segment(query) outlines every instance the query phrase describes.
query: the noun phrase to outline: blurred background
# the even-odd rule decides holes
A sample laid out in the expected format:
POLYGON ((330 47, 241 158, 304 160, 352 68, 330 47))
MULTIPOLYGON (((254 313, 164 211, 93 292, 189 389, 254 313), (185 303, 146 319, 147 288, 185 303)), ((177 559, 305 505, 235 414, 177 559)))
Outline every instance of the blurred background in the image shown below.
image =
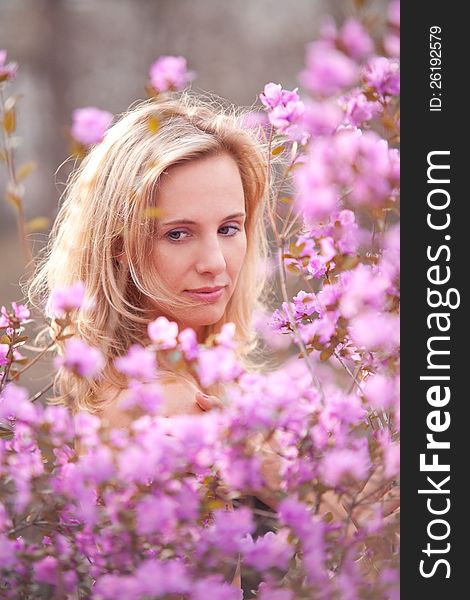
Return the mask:
MULTIPOLYGON (((8 50, 7 60, 19 63, 19 72, 9 91, 21 96, 18 105, 18 146, 15 157, 16 167, 32 160, 38 167, 25 181, 25 210, 27 220, 43 215, 51 222, 56 214, 60 195, 73 163, 68 135, 72 111, 77 107, 93 106, 116 113, 124 111, 134 101, 148 97, 145 89, 150 65, 162 54, 181 55, 187 58, 188 68, 198 74, 192 88, 213 92, 237 104, 252 105, 266 82, 273 81, 291 89, 297 86, 297 75, 303 67, 306 44, 316 38, 323 14, 330 14, 341 21, 361 9, 371 14, 380 12, 385 3, 379 0, 369 3, 350 0, 236 0, 0 0, 0 48, 8 50)), ((23 273, 23 261, 16 231, 15 210, 3 198, 6 176, 4 164, 0 163, 0 255, 3 259, 0 266, 0 305, 22 298, 18 282, 23 273)), ((45 242, 47 232, 32 233, 36 251, 45 242)))

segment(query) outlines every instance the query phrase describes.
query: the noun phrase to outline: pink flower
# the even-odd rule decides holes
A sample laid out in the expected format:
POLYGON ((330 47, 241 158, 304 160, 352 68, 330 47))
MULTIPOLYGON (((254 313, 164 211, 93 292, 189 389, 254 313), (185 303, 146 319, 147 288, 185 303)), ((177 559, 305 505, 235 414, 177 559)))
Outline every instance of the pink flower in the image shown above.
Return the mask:
POLYGON ((399 64, 396 59, 391 59, 381 56, 377 56, 370 59, 365 69, 363 77, 367 85, 376 90, 379 95, 386 95, 384 94, 395 96, 400 93, 400 81, 399 64))
POLYGON ((240 551, 244 539, 247 534, 253 533, 255 526, 251 511, 246 507, 241 507, 235 511, 228 511, 224 509, 219 509, 214 511, 214 524, 211 529, 213 543, 224 552, 229 553, 240 551))
POLYGON ((10 346, 7 344, 0 344, 0 366, 8 364, 11 360, 7 357, 9 350, 10 346))
POLYGON ((387 54, 392 57, 398 58, 400 55, 400 37, 392 33, 385 36, 384 41, 384 47, 387 54))
POLYGON ((383 111, 382 107, 380 103, 376 101, 370 101, 363 93, 356 89, 346 96, 341 99, 341 104, 345 113, 345 122, 354 126, 359 126, 375 117, 383 111))
POLYGON ((340 108, 330 101, 318 101, 316 102, 310 101, 305 104, 305 109, 301 117, 301 121, 305 129, 314 137, 327 135, 331 135, 337 128, 341 124, 342 116, 340 108))
POLYGON ((299 101, 299 96, 296 89, 291 91, 282 88, 281 84, 276 84, 271 82, 265 85, 264 90, 260 95, 260 100, 267 109, 272 109, 280 105, 284 105, 290 102, 295 102, 299 101))
POLYGON ((195 73, 187 70, 187 62, 185 58, 180 56, 161 56, 150 66, 150 83, 157 92, 174 91, 179 91, 184 89, 195 77, 195 73))
POLYGON ((6 63, 7 51, 2 49, 0 52, 0 82, 11 80, 15 78, 18 69, 18 65, 14 62, 6 63))
POLYGON ((310 222, 315 223, 325 218, 338 207, 339 192, 335 184, 325 181, 321 181, 321 166, 312 160, 295 171, 294 177, 297 190, 296 204, 298 209, 310 222))
POLYGON ((191 583, 191 591, 190 600, 207 600, 208 596, 208 590, 210 590, 210 600, 243 600, 243 591, 230 583, 222 582, 220 575, 209 575, 209 576, 196 580, 191 583))
POLYGON ((107 130, 110 126, 113 119, 112 113, 93 107, 84 107, 73 111, 73 121, 71 130, 71 134, 74 139, 85 146, 90 146, 101 142, 107 130))
POLYGON ((351 338, 356 345, 364 347, 370 351, 380 349, 391 353, 397 351, 400 341, 400 333, 399 318, 397 315, 389 313, 380 313, 371 311, 365 311, 350 321, 350 325, 349 330, 351 338))
POLYGON ((389 4, 388 11, 388 20, 391 25, 396 27, 400 27, 400 0, 394 0, 389 4))
POLYGON ((132 378, 147 380, 150 380, 154 378, 156 374, 156 359, 154 353, 147 349, 134 343, 129 349, 126 355, 118 358, 114 362, 117 369, 122 373, 132 378))
POLYGON ((184 355, 187 360, 194 360, 198 355, 198 343, 196 334, 194 330, 190 328, 186 328, 180 332, 178 338, 179 342, 179 346, 184 355))
POLYGON ((335 47, 343 52, 353 59, 358 60, 371 53, 374 46, 373 42, 369 34, 362 24, 354 18, 350 18, 346 20, 339 31, 334 20, 330 17, 326 17, 322 22, 321 31, 321 42, 327 47, 335 47))
POLYGON ((288 336, 278 335, 269 324, 270 317, 273 316, 266 312, 256 308, 252 315, 252 326, 261 336, 269 347, 275 349, 280 349, 287 348, 291 343, 288 336))
MULTIPOLYGON (((291 101, 285 104, 280 104, 274 107, 268 115, 270 123, 282 134, 290 135, 293 126, 299 123, 304 111, 304 106, 303 102, 299 100, 300 101, 291 101)), ((299 141, 303 137, 301 133, 299 141)))
POLYGON ((53 290, 49 298, 47 306, 48 311, 54 313, 63 314, 72 310, 83 308, 85 297, 85 287, 83 283, 79 281, 67 287, 58 287, 53 290))
POLYGON ((46 557, 33 564, 34 573, 34 577, 35 581, 52 585, 57 585, 58 581, 58 570, 59 566, 57 558, 50 556, 46 556, 46 557))
POLYGON ((14 419, 30 423, 36 423, 40 415, 40 410, 37 405, 30 402, 28 393, 26 389, 10 382, 2 391, 0 397, 0 420, 4 420, 8 421, 14 419))
POLYGON ((352 58, 356 60, 364 57, 372 52, 373 48, 373 42, 370 36, 362 24, 355 19, 349 18, 344 23, 340 31, 338 42, 341 48, 352 58))
POLYGON ((143 384, 138 382, 132 381, 129 386, 127 393, 120 403, 120 407, 125 410, 131 410, 136 407, 140 407, 145 414, 158 414, 162 403, 162 392, 161 387, 157 384, 143 384))
POLYGON ((292 590, 277 588, 273 588, 269 583, 262 581, 259 586, 259 600, 294 600, 294 596, 292 590))
POLYGON ((175 322, 171 322, 165 317, 161 316, 154 321, 148 324, 147 330, 149 337, 158 350, 174 348, 177 343, 176 339, 178 334, 178 326, 175 322))
POLYGON ((321 96, 330 96, 355 83, 358 77, 358 67, 354 61, 341 52, 331 47, 324 42, 313 42, 307 47, 306 68, 301 73, 299 77, 302 84, 310 91, 321 96))
POLYGON ((15 302, 12 302, 12 305, 14 313, 17 319, 21 321, 24 321, 29 318, 30 314, 30 312, 28 308, 24 305, 19 305, 15 302))
POLYGON ((294 552, 293 547, 288 543, 287 539, 288 531, 285 529, 277 534, 271 531, 267 532, 264 536, 260 536, 254 541, 250 535, 243 540, 242 551, 244 562, 260 571, 263 571, 272 568, 286 569, 290 559, 294 552))
POLYGON ((234 338, 236 331, 236 327, 234 323, 230 322, 229 323, 225 323, 222 327, 220 332, 217 336, 217 340, 219 345, 233 350, 236 346, 236 341, 235 343, 234 338))
POLYGON ((397 396, 397 390, 393 379, 382 374, 375 374, 367 379, 364 390, 366 398, 372 408, 377 409, 385 409, 393 404, 397 396))
POLYGON ((201 349, 198 359, 198 370, 201 383, 204 387, 208 387, 217 381, 231 381, 235 379, 242 373, 242 369, 240 365, 237 361, 234 353, 231 349, 219 346, 214 348, 207 348, 201 349))
POLYGON ((362 446, 358 450, 348 449, 334 449, 327 451, 321 462, 321 469, 324 481, 327 485, 336 486, 346 474, 357 480, 364 480, 367 476, 370 465, 370 458, 366 447, 362 446))
POLYGON ((82 377, 96 377, 101 371, 105 364, 104 358, 100 351, 96 348, 91 347, 81 340, 77 338, 72 338, 65 341, 64 355, 56 358, 55 363, 56 368, 62 367, 71 371, 82 377))

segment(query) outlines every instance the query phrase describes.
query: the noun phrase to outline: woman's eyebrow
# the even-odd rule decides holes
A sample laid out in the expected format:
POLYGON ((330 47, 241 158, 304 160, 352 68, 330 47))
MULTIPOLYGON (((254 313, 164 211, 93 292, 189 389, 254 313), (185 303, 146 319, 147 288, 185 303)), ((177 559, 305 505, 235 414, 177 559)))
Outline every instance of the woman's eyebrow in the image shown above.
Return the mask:
MULTIPOLYGON (((165 225, 178 224, 186 224, 197 225, 197 222, 187 219, 173 219, 175 220, 166 221, 162 222, 162 225, 167 226, 165 225)), ((240 217, 244 217, 246 216, 244 212, 238 212, 240 213, 235 213, 228 216, 221 220, 221 222, 233 219, 240 217)))

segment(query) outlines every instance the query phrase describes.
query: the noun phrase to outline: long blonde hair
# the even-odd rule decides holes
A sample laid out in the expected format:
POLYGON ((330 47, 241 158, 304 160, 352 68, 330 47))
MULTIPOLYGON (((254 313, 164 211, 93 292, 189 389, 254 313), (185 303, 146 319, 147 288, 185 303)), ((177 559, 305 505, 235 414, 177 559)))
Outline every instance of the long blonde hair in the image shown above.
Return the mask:
MULTIPOLYGON (((94 147, 69 179, 61 206, 28 293, 31 303, 47 311, 45 300, 54 288, 70 285, 79 280, 85 284, 87 295, 93 299, 93 308, 74 313, 74 333, 90 345, 100 349, 107 360, 101 381, 87 380, 60 369, 56 376, 56 401, 68 404, 72 410, 96 411, 102 406, 97 392, 105 382, 119 389, 126 386, 124 378, 114 367, 113 360, 127 351, 131 344, 147 342, 147 323, 157 316, 149 313, 147 298, 170 308, 192 303, 175 297, 164 285, 150 262, 156 224, 155 211, 155 191, 161 174, 175 164, 222 152, 230 155, 238 165, 245 194, 247 250, 236 288, 220 321, 205 328, 206 337, 218 332, 225 322, 235 322, 241 358, 247 368, 253 365, 252 353, 257 341, 251 326, 252 311, 261 305, 260 299, 266 284, 265 277, 268 248, 264 218, 267 193, 267 156, 258 132, 248 129, 243 114, 233 107, 223 108, 188 92, 168 98, 142 102, 123 115, 107 132, 102 142, 94 147)), ((52 326, 57 315, 46 314, 52 326)), ((63 351, 63 342, 57 342, 59 352, 63 351)), ((171 364, 163 365, 164 369, 171 371, 171 364)))

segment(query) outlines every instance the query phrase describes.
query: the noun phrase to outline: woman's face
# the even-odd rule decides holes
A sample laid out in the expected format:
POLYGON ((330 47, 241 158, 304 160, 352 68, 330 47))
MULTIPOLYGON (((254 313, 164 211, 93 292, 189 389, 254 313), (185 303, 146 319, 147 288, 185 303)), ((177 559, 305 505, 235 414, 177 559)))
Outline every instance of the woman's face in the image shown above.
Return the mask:
POLYGON ((153 251, 153 262, 160 276, 176 297, 191 298, 198 303, 192 308, 165 311, 165 307, 158 307, 168 318, 178 323, 180 328, 191 327, 200 335, 204 326, 216 323, 223 315, 234 290, 245 258, 247 242, 244 225, 245 221, 245 205, 243 187, 237 163, 227 154, 220 154, 189 161, 172 167, 161 177, 157 195, 157 205, 163 212, 158 222, 156 238, 153 251))

